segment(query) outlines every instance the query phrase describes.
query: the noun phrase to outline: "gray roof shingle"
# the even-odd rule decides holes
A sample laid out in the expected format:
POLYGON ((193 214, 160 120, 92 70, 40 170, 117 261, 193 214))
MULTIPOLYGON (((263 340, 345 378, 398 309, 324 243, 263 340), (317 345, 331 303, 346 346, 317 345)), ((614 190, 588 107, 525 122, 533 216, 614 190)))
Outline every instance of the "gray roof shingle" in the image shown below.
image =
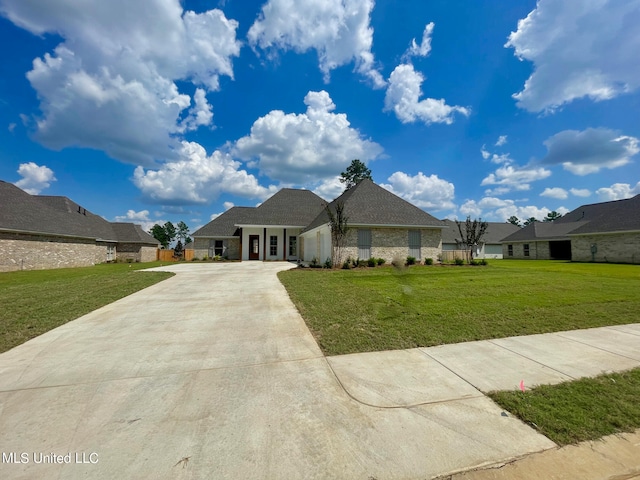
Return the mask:
POLYGON ((131 243, 158 246, 159 242, 154 237, 143 231, 140 225, 137 225, 132 223, 112 222, 111 225, 119 242, 126 243, 131 243))
POLYGON ((236 224, 243 223, 245 219, 249 218, 256 209, 255 207, 242 207, 234 206, 211 221, 193 233, 193 237, 228 237, 239 236, 239 232, 236 224))
MULTIPOLYGON (((403 226, 443 228, 446 224, 417 207, 369 180, 365 179, 341 195, 328 205, 335 212, 335 205, 339 202, 344 203, 344 211, 347 218, 348 224, 375 226, 403 226)), ((305 230, 310 230, 329 222, 327 212, 323 209, 305 230)))
POLYGON ((76 204, 66 197, 32 196, 14 185, 0 180, 0 228, 11 231, 26 232, 55 235, 62 235, 111 241, 115 242, 117 238, 110 224, 100 216, 95 215, 76 204))
POLYGON ((256 208, 238 224, 251 225, 294 226, 303 227, 307 226, 327 205, 326 201, 311 191, 297 189, 283 188, 256 208))
POLYGON ((626 231, 640 231, 640 194, 629 199, 593 204, 583 205, 552 222, 536 222, 503 239, 503 242, 508 242, 569 239, 571 235, 595 233, 606 233, 626 231))

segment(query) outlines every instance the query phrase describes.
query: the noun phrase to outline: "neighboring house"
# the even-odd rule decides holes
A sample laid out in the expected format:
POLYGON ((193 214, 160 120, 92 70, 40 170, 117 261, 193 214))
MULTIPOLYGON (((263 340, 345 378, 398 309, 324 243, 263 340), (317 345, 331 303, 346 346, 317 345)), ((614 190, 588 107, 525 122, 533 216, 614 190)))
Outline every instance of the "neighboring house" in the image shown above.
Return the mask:
MULTIPOLYGON (((331 237, 325 201, 310 191, 293 189, 282 189, 258 207, 233 207, 193 233, 195 257, 220 255, 231 259, 254 260, 302 260, 310 263, 314 258, 320 263, 331 257, 331 237)), ((441 250, 441 231, 445 224, 417 207, 368 180, 364 180, 335 199, 328 207, 335 211, 336 202, 343 202, 349 226, 344 257, 367 259, 371 257, 385 258, 389 262, 397 255, 404 259, 410 255, 420 260, 427 258, 436 259, 441 250)))
POLYGON ((640 263, 640 194, 633 198, 581 206, 552 222, 535 222, 502 240, 504 258, 535 259, 561 259, 577 261, 611 262, 622 263, 640 263))
POLYGON ((311 191, 285 188, 281 190, 257 207, 233 207, 193 233, 193 244, 194 254, 197 258, 219 256, 231 259, 254 260, 297 260, 301 257, 299 253, 298 238, 300 233, 326 206, 326 202, 311 191))
MULTIPOLYGON (((485 259, 503 259, 503 253, 501 240, 506 237, 520 230, 520 227, 509 223, 488 222, 488 226, 484 236, 482 244, 477 247, 474 253, 474 258, 485 259)), ((463 250, 467 249, 463 241, 462 241, 458 227, 455 221, 447 220, 443 222, 450 228, 442 229, 442 251, 463 250)))
POLYGON ((101 217, 90 212, 68 198, 59 196, 43 196, 31 195, 12 184, 0 180, 0 271, 24 270, 86 266, 115 260, 119 258, 131 258, 135 261, 146 261, 151 258, 150 251, 158 248, 158 242, 150 236, 141 231, 141 227, 130 224, 112 224, 101 217))
POLYGON ((119 260, 138 262, 150 262, 157 260, 157 252, 159 245, 158 240, 143 230, 141 226, 131 223, 110 222, 118 241, 116 247, 116 253, 119 260))

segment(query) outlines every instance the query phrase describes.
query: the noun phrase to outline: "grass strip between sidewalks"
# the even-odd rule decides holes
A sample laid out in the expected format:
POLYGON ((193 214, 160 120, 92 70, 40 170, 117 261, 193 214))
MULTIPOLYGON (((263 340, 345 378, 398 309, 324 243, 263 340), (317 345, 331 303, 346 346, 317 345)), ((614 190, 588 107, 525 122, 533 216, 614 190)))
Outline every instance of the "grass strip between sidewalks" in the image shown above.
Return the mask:
POLYGON ((110 303, 172 276, 170 272, 135 272, 135 270, 159 266, 160 262, 146 263, 118 264, 102 264, 90 267, 0 273, 0 353, 8 350, 50 330, 110 303))
POLYGON ((631 432, 640 428, 640 369, 634 369, 626 372, 615 373, 553 385, 542 385, 526 391, 508 391, 492 392, 488 395, 503 408, 533 427, 559 445, 566 445, 599 438, 616 433, 631 432))

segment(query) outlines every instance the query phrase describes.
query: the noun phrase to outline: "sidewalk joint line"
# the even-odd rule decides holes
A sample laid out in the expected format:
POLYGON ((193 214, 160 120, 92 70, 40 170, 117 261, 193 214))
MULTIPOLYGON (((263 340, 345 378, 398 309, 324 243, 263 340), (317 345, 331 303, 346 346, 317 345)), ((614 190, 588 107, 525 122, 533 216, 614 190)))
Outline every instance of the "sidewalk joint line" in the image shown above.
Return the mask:
POLYGON ((491 344, 496 346, 522 357, 544 367, 559 373, 564 376, 568 377, 572 380, 576 380, 580 377, 575 377, 558 369, 551 366, 545 364, 537 360, 517 351, 511 349, 503 345, 498 344, 491 340, 486 340, 491 344))

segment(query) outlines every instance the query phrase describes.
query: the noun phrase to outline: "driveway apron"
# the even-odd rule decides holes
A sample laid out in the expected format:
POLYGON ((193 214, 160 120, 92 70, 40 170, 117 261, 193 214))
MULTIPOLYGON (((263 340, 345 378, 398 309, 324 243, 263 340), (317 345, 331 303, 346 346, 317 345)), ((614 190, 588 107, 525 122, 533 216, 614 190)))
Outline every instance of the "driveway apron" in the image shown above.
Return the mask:
MULTIPOLYGON (((176 276, 95 311, 0 355, 0 443, 3 455, 0 478, 13 478, 294 479, 421 479, 501 462, 556 445, 519 421, 505 414, 472 384, 421 351, 406 351, 385 362, 385 353, 375 356, 375 378, 354 376, 342 380, 322 353, 275 274, 294 265, 283 262, 245 262, 221 264, 181 264, 162 268, 176 272, 176 276), (403 362, 412 363, 422 354, 426 360, 421 370, 402 368, 403 362), (391 377, 401 390, 377 388, 391 377)), ((352 373, 359 368, 357 362, 348 369, 352 373)), ((340 366, 351 361, 345 356, 340 366)))

